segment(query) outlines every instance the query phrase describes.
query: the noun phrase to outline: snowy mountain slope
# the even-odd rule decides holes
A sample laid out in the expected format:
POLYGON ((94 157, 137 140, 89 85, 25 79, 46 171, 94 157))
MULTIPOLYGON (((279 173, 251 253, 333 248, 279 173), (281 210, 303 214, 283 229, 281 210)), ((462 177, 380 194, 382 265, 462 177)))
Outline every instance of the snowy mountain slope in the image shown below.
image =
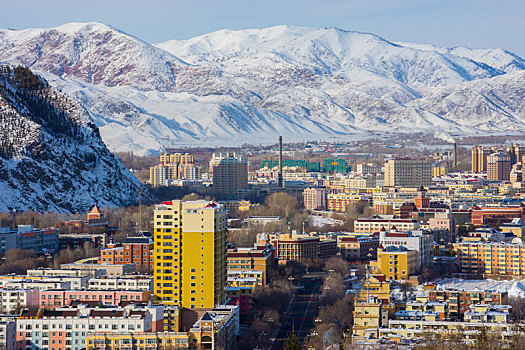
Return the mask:
POLYGON ((95 23, 77 24, 48 29, 31 29, 23 31, 0 30, 0 61, 25 63, 38 70, 50 83, 73 98, 87 110, 90 117, 99 128, 103 139, 111 151, 131 151, 141 154, 153 154, 172 146, 191 145, 214 145, 273 142, 280 133, 289 141, 334 138, 345 139, 362 136, 371 131, 433 131, 437 128, 453 133, 522 131, 525 116, 521 103, 525 95, 520 85, 525 60, 502 49, 475 50, 464 48, 444 49, 426 45, 392 43, 373 34, 346 31, 334 28, 305 28, 285 26, 237 31, 223 30, 186 40, 175 40, 152 45, 107 26, 95 23))
POLYGON ((101 139, 98 130, 84 111, 71 100, 50 87, 27 69, 17 68, 9 72, 0 73, 0 192, 3 196, 0 200, 0 211, 17 210, 28 210, 70 212, 85 212, 97 201, 102 206, 120 206, 137 202, 138 190, 142 185, 121 163, 119 159, 108 151, 101 139))
POLYGON ((470 59, 471 60, 477 62, 482 63, 507 73, 518 71, 525 69, 525 60, 511 52, 501 49, 472 49, 464 47, 444 48, 431 45, 425 45, 409 43, 397 43, 398 45, 419 50, 435 52, 443 54, 448 54, 470 59))
POLYGON ((470 80, 495 76, 501 73, 494 69, 460 57, 427 50, 418 50, 399 46, 373 34, 345 31, 335 28, 326 28, 320 29, 280 26, 257 30, 246 30, 238 31, 224 30, 183 41, 170 41, 155 45, 188 61, 197 64, 203 61, 215 64, 226 71, 233 70, 247 69, 246 65, 264 66, 270 63, 290 63, 296 66, 311 69, 314 73, 336 74, 348 79, 361 80, 363 73, 368 72, 378 76, 408 84, 417 84, 425 86, 447 86, 470 80))
POLYGON ((169 91, 175 86, 176 76, 176 71, 187 64, 177 58, 138 39, 100 23, 71 23, 59 27, 48 29, 29 29, 20 31, 6 30, 0 30, 0 44, 1 60, 26 66, 30 68, 49 72, 64 77, 71 77, 94 84, 103 84, 108 86, 131 85, 137 86, 143 89, 155 89, 161 91, 169 91))

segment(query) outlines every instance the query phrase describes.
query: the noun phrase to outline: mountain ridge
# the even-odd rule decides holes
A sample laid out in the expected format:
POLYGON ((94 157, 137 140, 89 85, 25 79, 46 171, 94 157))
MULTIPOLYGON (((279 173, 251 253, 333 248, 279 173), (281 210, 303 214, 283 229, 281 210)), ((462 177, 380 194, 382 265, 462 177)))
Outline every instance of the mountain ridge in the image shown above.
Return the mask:
POLYGON ((170 147, 256 143, 268 143, 281 133, 288 140, 360 138, 378 132, 433 132, 437 128, 449 133, 504 132, 521 132, 524 126, 523 93, 516 81, 521 81, 525 60, 510 52, 500 49, 441 48, 435 46, 393 42, 373 34, 330 28, 311 28, 284 26, 236 31, 222 30, 187 39, 151 44, 105 25, 77 23, 51 29, 42 29, 38 35, 0 30, 0 62, 26 63, 83 106, 99 129, 104 140, 112 151, 132 151, 139 154, 155 154, 170 147), (41 56, 31 55, 38 46, 41 56))

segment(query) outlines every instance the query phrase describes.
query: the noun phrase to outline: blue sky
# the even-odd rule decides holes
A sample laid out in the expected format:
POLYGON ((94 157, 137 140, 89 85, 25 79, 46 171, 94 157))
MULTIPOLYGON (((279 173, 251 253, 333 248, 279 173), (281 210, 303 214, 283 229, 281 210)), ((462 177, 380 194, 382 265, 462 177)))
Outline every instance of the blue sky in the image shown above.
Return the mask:
POLYGON ((184 39, 225 28, 233 29, 260 28, 283 24, 313 27, 331 27, 375 33, 389 40, 420 43, 429 43, 441 46, 497 47, 508 49, 525 58, 525 20, 525 0, 335 0, 185 0, 25 0, 0 0, 0 27, 18 29, 33 27, 51 27, 70 22, 99 21, 113 26, 152 43, 175 39, 184 39))

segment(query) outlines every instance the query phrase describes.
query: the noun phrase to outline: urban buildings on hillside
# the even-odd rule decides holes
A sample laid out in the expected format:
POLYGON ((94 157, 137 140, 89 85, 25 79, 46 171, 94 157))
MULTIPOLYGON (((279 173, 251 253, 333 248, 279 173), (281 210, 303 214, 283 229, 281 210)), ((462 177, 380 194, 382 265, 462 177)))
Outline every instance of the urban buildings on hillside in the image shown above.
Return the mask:
POLYGON ((223 206, 213 201, 200 200, 196 201, 186 201, 174 200, 156 205, 154 210, 155 258, 154 274, 155 278, 155 295, 158 300, 167 305, 178 305, 189 309, 204 308, 212 308, 217 305, 224 304, 226 297, 227 267, 227 251, 226 240, 227 212, 223 206))
POLYGON ((384 174, 384 185, 388 187, 400 186, 407 187, 411 187, 430 186, 432 183, 432 164, 424 159, 395 158, 390 160, 385 163, 384 174))
POLYGON ((247 160, 244 156, 233 153, 214 153, 209 163, 209 169, 213 176, 213 191, 218 194, 225 195, 236 195, 240 190, 244 190, 248 188, 248 164, 247 160))

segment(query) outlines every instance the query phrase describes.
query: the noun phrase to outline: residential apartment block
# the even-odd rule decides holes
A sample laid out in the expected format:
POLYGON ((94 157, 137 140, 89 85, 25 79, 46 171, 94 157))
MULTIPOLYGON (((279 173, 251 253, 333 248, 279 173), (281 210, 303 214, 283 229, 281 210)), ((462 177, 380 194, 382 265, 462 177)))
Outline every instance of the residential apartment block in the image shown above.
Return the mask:
POLYGON ((129 237, 125 239, 120 247, 116 247, 114 244, 108 244, 108 248, 101 250, 100 254, 99 263, 104 264, 130 264, 132 263, 136 265, 137 269, 144 269, 148 271, 153 269, 154 251, 154 243, 151 237, 139 236, 134 237, 129 237))
POLYGON ((397 186, 406 187, 411 187, 430 186, 432 183, 432 167, 431 163, 425 160, 404 158, 395 158, 397 159, 392 159, 385 163, 384 174, 385 174, 384 181, 384 185, 388 187, 393 187, 397 186))
POLYGON ((457 249, 458 267, 461 272, 466 273, 472 273, 492 275, 506 275, 521 276, 525 275, 525 244, 519 243, 481 242, 458 243, 457 249))
POLYGON ((254 248, 239 248, 235 247, 228 249, 227 256, 227 265, 228 273, 231 271, 245 271, 247 270, 262 271, 262 287, 266 286, 268 282, 268 273, 273 264, 274 256, 274 249, 270 244, 262 246, 258 246, 254 248))
POLYGON ((114 307, 100 308, 87 305, 79 305, 75 307, 67 307, 51 310, 43 308, 39 309, 25 309, 16 323, 16 350, 26 350, 27 347, 32 348, 63 350, 69 349, 78 350, 86 348, 86 335, 91 332, 150 332, 162 326, 162 306, 142 306, 130 305, 126 307, 114 307))
POLYGON ((306 209, 313 210, 325 210, 327 205, 327 190, 324 188, 309 187, 304 189, 303 193, 304 205, 306 209))
POLYGON ((158 300, 168 305, 178 305, 188 308, 210 308, 224 303, 226 298, 227 270, 227 251, 226 240, 227 212, 222 205, 215 202, 202 200, 194 201, 186 201, 174 200, 156 205, 154 212, 155 256, 155 295, 158 300))
POLYGON ((224 195, 236 195, 239 190, 248 189, 248 164, 247 160, 244 156, 233 153, 214 153, 209 163, 210 171, 213 175, 213 192, 224 195))

